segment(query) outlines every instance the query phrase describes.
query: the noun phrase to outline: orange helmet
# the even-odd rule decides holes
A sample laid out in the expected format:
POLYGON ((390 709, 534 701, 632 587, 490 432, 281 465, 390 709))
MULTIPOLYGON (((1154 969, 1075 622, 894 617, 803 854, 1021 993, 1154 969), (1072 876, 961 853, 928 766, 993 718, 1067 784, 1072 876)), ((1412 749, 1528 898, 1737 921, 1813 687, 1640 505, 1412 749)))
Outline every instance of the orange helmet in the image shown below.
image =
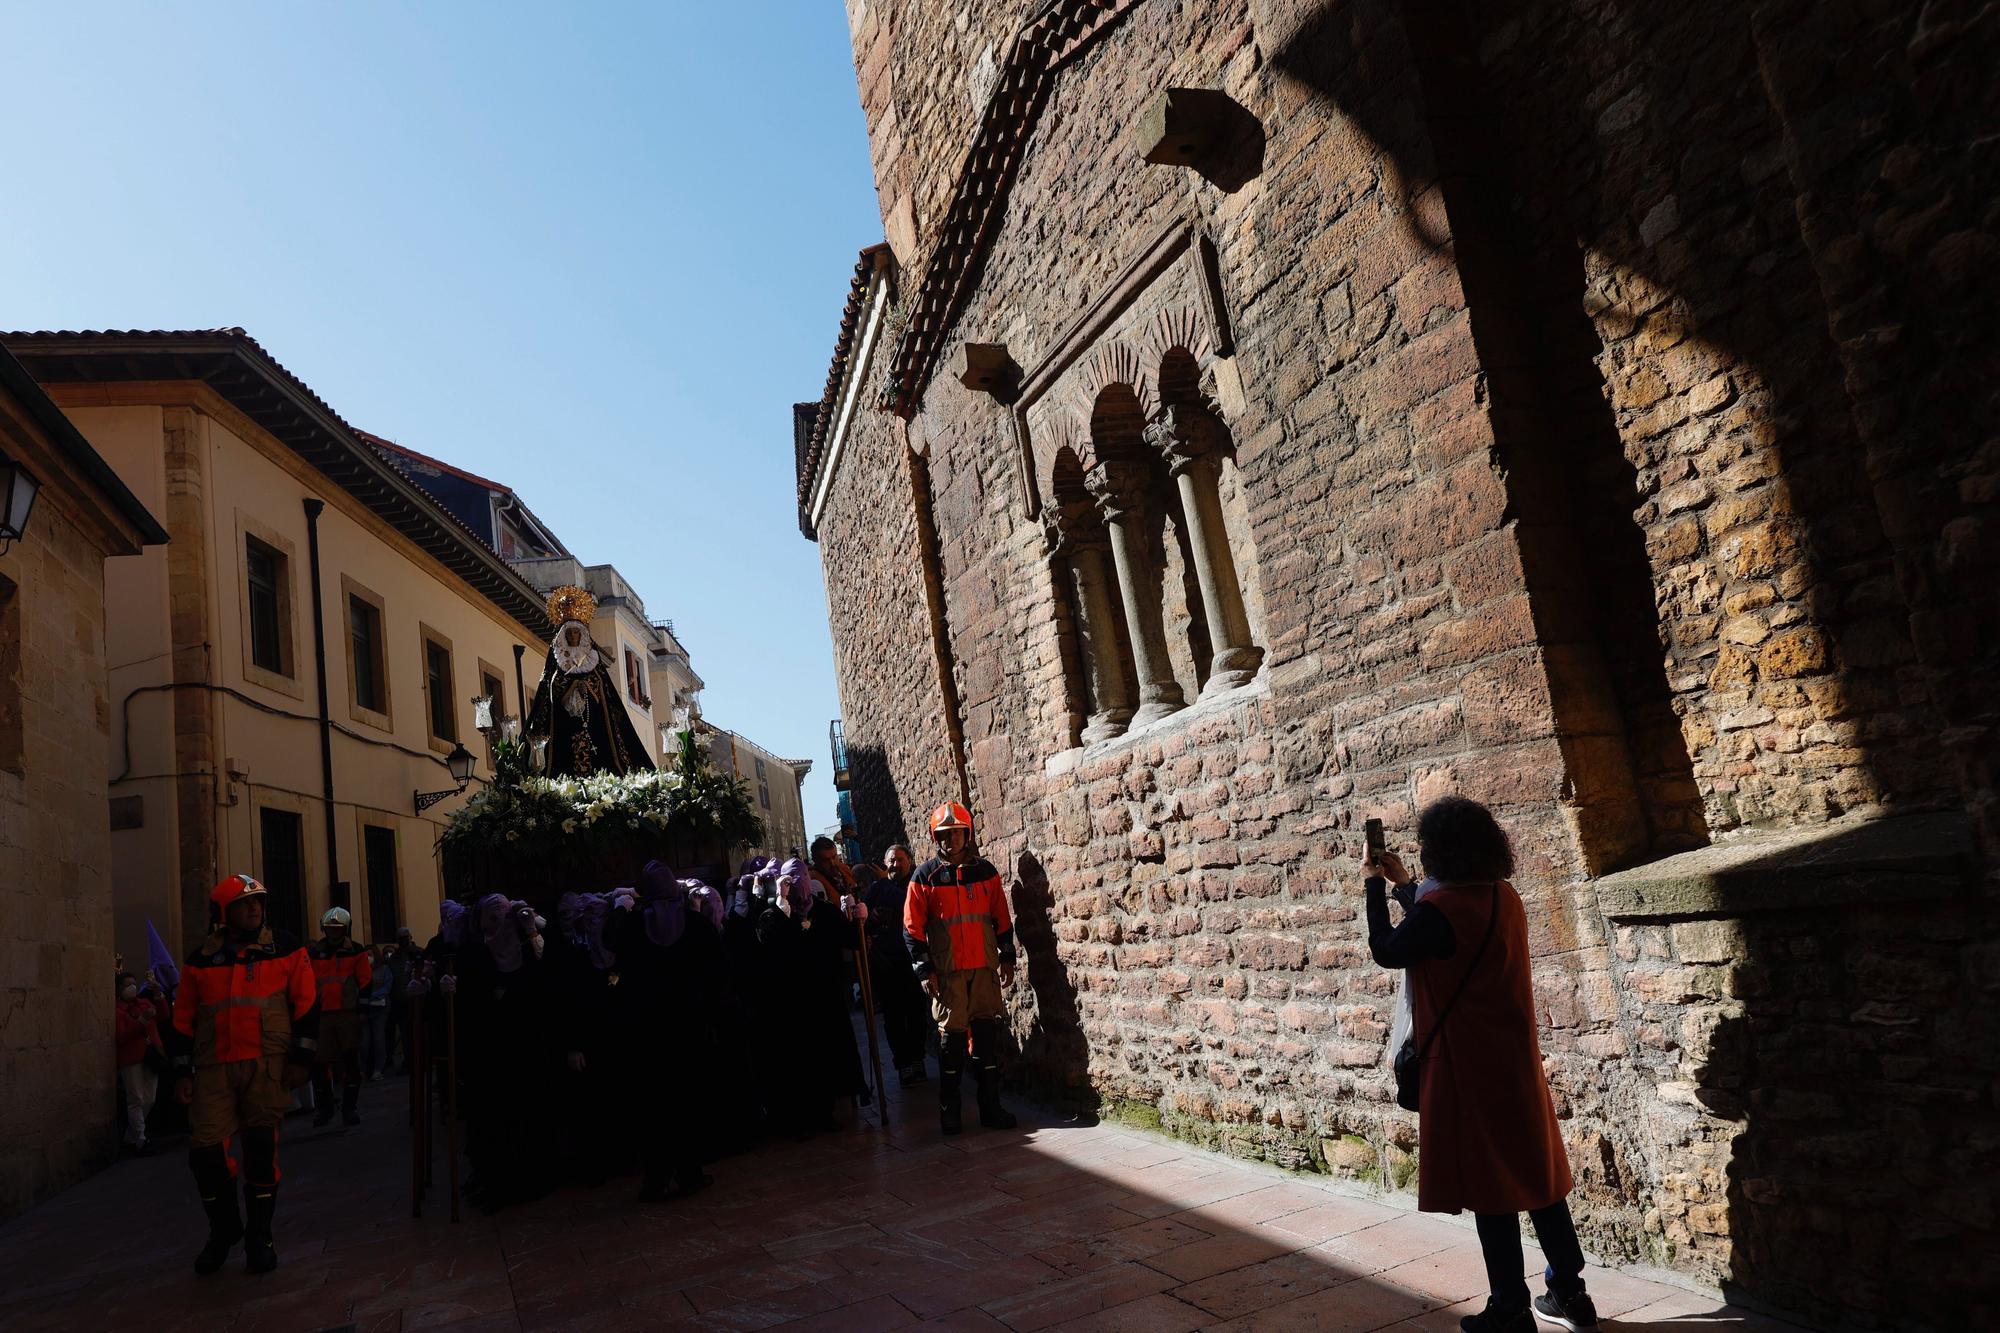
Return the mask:
POLYGON ((254 895, 265 895, 267 891, 260 881, 247 874, 237 874, 223 880, 212 889, 210 899, 213 909, 219 914, 231 903, 241 898, 254 895))
POLYGON ((936 807, 929 818, 929 831, 934 838, 944 830, 952 828, 964 829, 969 833, 972 826, 972 817, 966 807, 955 802, 947 802, 936 807))

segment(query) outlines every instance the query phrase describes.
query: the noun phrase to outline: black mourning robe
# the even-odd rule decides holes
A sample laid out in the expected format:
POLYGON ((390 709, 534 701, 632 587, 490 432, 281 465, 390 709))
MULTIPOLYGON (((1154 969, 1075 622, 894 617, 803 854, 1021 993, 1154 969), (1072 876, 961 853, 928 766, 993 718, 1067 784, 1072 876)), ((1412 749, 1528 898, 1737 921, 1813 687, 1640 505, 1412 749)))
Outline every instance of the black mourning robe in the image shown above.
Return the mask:
POLYGON ((608 670, 602 649, 592 671, 570 676, 557 665, 552 648, 549 654, 529 712, 525 733, 531 736, 549 735, 547 776, 583 777, 595 772, 624 773, 653 766, 646 748, 630 720, 621 695, 608 670), (582 717, 575 716, 572 707, 581 707, 582 717))

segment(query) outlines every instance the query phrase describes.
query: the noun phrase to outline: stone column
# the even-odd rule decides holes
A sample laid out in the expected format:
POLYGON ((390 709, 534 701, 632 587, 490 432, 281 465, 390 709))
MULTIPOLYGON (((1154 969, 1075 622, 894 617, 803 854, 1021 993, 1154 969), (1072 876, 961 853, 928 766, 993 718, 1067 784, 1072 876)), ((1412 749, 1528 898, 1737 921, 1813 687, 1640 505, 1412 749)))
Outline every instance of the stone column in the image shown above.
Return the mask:
POLYGON ((1070 571, 1083 664, 1087 674, 1091 711, 1080 737, 1087 744, 1116 737, 1125 731, 1133 715, 1118 651, 1104 540, 1079 531, 1076 519, 1052 507, 1045 511, 1045 534, 1050 555, 1062 558, 1070 571))
POLYGON ((1121 594, 1139 688, 1139 708, 1130 720, 1140 726, 1186 707, 1184 695, 1173 675, 1166 645, 1158 590, 1149 585, 1143 526, 1145 467, 1141 463, 1120 461, 1101 464, 1086 474, 1086 485, 1107 527, 1112 558, 1121 594))
POLYGON ((1215 653, 1201 695, 1206 698, 1252 680, 1264 654, 1253 643, 1220 502, 1219 422, 1198 406, 1170 406, 1145 432, 1149 444, 1161 452, 1177 482, 1200 591, 1215 653))

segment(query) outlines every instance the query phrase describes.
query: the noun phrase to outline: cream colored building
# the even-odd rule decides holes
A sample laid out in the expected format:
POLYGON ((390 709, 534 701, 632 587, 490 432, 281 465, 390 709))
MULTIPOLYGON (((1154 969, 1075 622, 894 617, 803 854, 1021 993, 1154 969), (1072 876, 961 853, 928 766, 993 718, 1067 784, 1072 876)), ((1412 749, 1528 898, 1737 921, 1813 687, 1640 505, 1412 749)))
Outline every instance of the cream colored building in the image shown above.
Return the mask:
POLYGON ((171 545, 113 565, 106 575, 111 856, 119 946, 143 958, 146 920, 184 949, 205 931, 207 890, 223 875, 247 869, 271 888, 273 921, 307 935, 330 903, 353 910, 357 938, 380 939, 407 925, 422 939, 436 928, 441 888, 433 844, 458 795, 416 812, 415 793, 453 788, 443 758, 461 743, 477 758, 477 782, 489 775, 486 748, 473 726, 472 697, 490 691, 511 697, 518 649, 531 682, 547 646, 542 598, 488 545, 439 506, 240 329, 196 332, 10 335, 6 341, 139 499, 167 522, 171 545))
POLYGON ((813 761, 784 759, 738 733, 703 723, 699 728, 706 733, 712 762, 718 771, 738 777, 750 785, 752 805, 766 825, 763 844, 747 849, 754 853, 782 856, 807 846, 801 787, 813 761))
MULTIPOLYGON (((159 523, 12 357, 0 350, 0 563, 0 1016, 0 1219, 60 1189, 110 1157, 118 1141, 113 1126, 113 899, 103 752, 110 713, 106 691, 106 582, 167 538, 159 523), (18 507, 7 504, 17 479, 35 494, 17 533, 18 507)), ((144 941, 127 959, 143 970, 144 941)))

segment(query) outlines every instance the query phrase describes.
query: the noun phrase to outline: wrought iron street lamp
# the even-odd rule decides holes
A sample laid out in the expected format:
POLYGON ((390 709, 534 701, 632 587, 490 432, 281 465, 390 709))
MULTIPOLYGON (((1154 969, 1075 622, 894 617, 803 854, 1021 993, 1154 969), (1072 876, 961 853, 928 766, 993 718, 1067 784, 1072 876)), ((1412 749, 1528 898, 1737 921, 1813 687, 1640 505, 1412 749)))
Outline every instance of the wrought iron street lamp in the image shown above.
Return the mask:
POLYGON ((0 554, 4 554, 23 533, 39 489, 39 482, 21 466, 5 456, 0 456, 0 554))
POLYGON ((431 806, 448 797, 462 792, 472 777, 476 764, 476 758, 459 743, 454 743, 453 749, 445 758, 445 764, 457 784, 455 788, 432 792, 413 792, 415 811, 420 814, 431 806))

